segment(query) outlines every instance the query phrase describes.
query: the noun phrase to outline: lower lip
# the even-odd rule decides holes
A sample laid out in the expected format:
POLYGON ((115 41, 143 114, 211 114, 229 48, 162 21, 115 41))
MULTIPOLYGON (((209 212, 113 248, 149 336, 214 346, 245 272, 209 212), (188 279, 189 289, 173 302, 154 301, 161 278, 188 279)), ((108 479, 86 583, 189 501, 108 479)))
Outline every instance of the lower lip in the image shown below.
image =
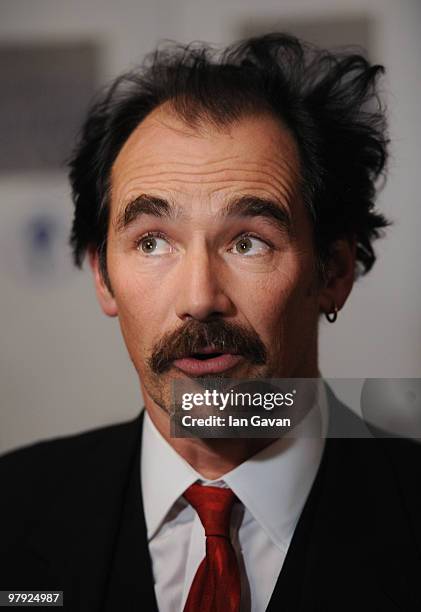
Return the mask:
POLYGON ((226 371, 226 370, 230 369, 236 365, 241 361, 242 357, 241 355, 227 354, 223 354, 223 355, 210 358, 206 360, 202 360, 194 358, 186 358, 175 360, 173 363, 177 368, 187 374, 199 376, 206 374, 214 374, 226 371))

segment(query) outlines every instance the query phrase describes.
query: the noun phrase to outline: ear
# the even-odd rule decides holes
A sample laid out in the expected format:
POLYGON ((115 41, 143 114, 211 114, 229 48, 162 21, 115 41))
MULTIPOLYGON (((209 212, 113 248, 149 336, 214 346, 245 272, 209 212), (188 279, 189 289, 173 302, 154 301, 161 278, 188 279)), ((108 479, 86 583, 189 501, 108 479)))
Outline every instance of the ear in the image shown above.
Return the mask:
POLYGON ((355 271, 356 245, 355 240, 341 240, 337 241, 333 244, 326 277, 323 286, 319 292, 319 305, 321 313, 332 313, 336 307, 338 311, 342 309, 353 287, 355 271))
POLYGON ((114 317, 118 315, 118 311, 116 302, 110 290, 107 286, 100 268, 98 252, 93 248, 88 251, 90 265, 93 275, 97 298, 100 305, 104 313, 110 317, 114 317))

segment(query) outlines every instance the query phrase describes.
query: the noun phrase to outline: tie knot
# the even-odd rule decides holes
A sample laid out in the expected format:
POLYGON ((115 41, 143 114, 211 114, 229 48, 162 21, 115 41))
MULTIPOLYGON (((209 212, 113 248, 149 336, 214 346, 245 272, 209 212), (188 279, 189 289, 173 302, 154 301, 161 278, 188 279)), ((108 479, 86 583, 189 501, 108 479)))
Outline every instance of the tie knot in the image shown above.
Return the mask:
POLYGON ((211 486, 203 486, 197 483, 193 483, 185 492, 184 497, 197 512, 204 528, 206 536, 220 536, 229 537, 229 531, 231 512, 236 497, 231 489, 211 486))

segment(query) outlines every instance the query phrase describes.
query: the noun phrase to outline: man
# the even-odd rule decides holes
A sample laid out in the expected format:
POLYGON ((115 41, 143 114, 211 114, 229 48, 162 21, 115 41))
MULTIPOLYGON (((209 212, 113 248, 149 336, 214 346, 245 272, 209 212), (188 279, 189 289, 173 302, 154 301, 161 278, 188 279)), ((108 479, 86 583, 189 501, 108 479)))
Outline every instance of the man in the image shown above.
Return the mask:
POLYGON ((171 393, 174 382, 215 376, 234 379, 319 378, 317 348, 319 317, 334 321, 347 300, 357 273, 368 272, 375 260, 372 242, 388 222, 374 209, 375 183, 385 167, 387 143, 383 110, 374 106, 381 67, 370 65, 362 56, 318 51, 286 35, 272 34, 234 45, 218 56, 204 46, 174 47, 155 53, 144 67, 118 79, 91 110, 70 166, 75 212, 71 241, 78 266, 88 253, 99 302, 106 316, 118 317, 127 349, 138 373, 145 409, 134 421, 36 445, 7 455, 0 463, 3 496, 1 589, 63 590, 65 606, 71 610, 254 611, 420 610, 420 453, 417 445, 404 440, 367 438, 365 426, 320 383, 316 401, 322 416, 306 415, 299 425, 305 435, 271 438, 229 438, 172 437, 170 431, 171 393))

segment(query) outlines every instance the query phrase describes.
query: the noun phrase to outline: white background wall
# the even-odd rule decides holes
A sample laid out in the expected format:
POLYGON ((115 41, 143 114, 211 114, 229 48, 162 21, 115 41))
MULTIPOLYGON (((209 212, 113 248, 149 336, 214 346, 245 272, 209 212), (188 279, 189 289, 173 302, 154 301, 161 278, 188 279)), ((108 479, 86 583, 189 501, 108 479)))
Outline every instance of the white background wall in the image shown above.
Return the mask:
MULTIPOLYGON (((421 211, 419 180, 421 151, 421 79, 419 66, 421 58, 421 3, 417 0, 277 0, 153 0, 73 0, 69 2, 54 0, 0 0, 0 42, 72 40, 79 38, 100 39, 103 49, 101 76, 104 82, 136 63, 164 37, 181 41, 206 40, 220 44, 231 42, 245 24, 264 19, 285 30, 291 21, 369 16, 374 24, 370 55, 388 68, 385 84, 393 145, 388 184, 378 201, 379 208, 396 221, 388 238, 378 245, 379 260, 371 274, 358 283, 335 325, 322 324, 320 350, 321 372, 328 377, 421 377, 421 249, 420 245, 421 211)), ((61 207, 65 224, 70 225, 72 211, 65 173, 0 176, 0 334, 0 452, 43 438, 78 431, 128 418, 137 414, 142 406, 137 379, 122 342, 117 321, 103 317, 97 305, 88 271, 73 271, 66 249, 54 283, 37 284, 19 274, 17 246, 8 239, 8 232, 31 207, 35 194, 43 199, 45 210, 61 207)))

